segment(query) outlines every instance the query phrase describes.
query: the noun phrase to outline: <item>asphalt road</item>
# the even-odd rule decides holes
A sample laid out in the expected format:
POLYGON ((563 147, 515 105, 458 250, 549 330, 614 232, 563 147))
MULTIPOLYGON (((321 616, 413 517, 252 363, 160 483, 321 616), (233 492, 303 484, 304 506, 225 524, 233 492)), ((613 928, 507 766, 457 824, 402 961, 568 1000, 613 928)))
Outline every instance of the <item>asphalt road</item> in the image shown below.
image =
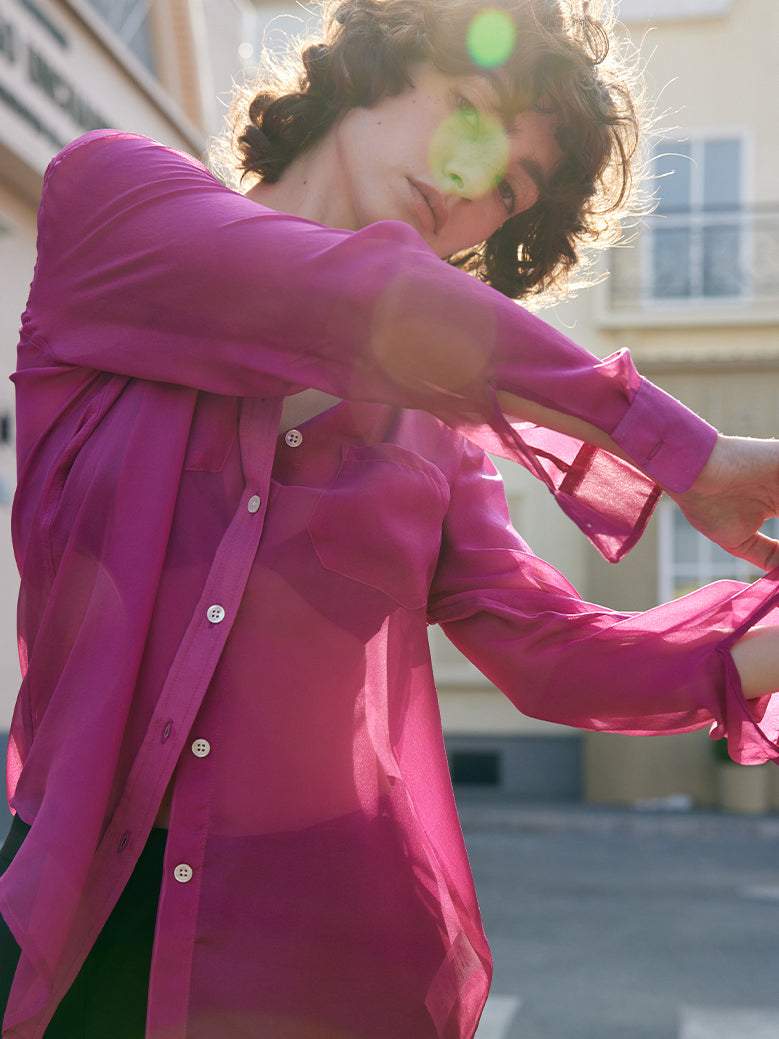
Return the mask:
POLYGON ((623 812, 518 810, 463 804, 464 829, 495 964, 493 990, 476 1039, 779 1039, 779 816, 757 819, 691 814, 670 815, 623 812))

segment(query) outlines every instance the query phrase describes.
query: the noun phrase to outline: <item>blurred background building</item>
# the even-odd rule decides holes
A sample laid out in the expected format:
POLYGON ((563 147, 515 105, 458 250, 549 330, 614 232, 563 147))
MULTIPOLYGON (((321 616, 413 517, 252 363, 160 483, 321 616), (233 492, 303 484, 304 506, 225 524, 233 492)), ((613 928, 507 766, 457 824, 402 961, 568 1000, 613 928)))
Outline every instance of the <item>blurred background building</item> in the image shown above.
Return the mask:
MULTIPOLYGON (((779 427, 779 197, 774 174, 779 153, 776 131, 779 90, 779 7, 774 0, 621 0, 620 14, 627 33, 648 58, 649 96, 658 97, 661 133, 648 154, 658 204, 629 247, 612 251, 602 262, 606 281, 543 315, 600 356, 629 346, 640 370, 728 433, 772 437, 779 427)), ((256 67, 264 45, 278 49, 288 33, 304 34, 317 20, 292 2, 267 3, 244 0, 0 0, 0 346, 6 372, 13 371, 18 325, 34 264, 36 211, 45 166, 65 142, 100 125, 140 132, 201 157, 223 118, 233 78, 256 67)), ((706 733, 648 739, 586 734, 525 719, 434 631, 431 638, 454 782, 530 799, 629 803, 680 794, 703 806, 718 802, 718 764, 706 733)), ((565 572, 586 599, 625 610, 644 609, 719 577, 752 578, 755 574, 696 535, 670 503, 662 503, 643 542, 616 568, 603 563, 530 477, 503 466, 514 523, 536 552, 565 572)), ((14 631, 17 578, 10 545, 10 508, 15 483, 12 384, 0 380, 0 733, 7 730, 19 680, 14 631)), ((736 770, 756 787, 750 806, 779 809, 779 794, 768 768, 736 770)))
MULTIPOLYGON (((725 433, 771 437, 779 431, 779 193, 774 171, 779 152, 777 125, 779 90, 779 6, 771 0, 621 0, 620 15, 626 31, 648 60, 648 95, 658 101, 658 137, 646 151, 657 205, 653 215, 644 220, 633 243, 603 257, 603 284, 542 315, 600 356, 628 347, 640 371, 686 403, 725 433)), ((774 765, 756 768, 722 767, 707 733, 645 739, 531 726, 492 690, 476 694, 479 678, 436 641, 441 668, 442 707, 456 777, 501 786, 530 796, 624 803, 679 797, 668 803, 710 805, 725 797, 728 803, 756 809, 778 808, 774 765), (749 794, 720 793, 723 772, 729 782, 754 786, 749 794)), ((623 610, 643 610, 716 579, 750 579, 757 574, 698 535, 669 500, 661 503, 642 542, 616 567, 604 563, 551 506, 545 491, 512 467, 503 467, 517 526, 537 552, 567 574, 585 599, 623 610)))

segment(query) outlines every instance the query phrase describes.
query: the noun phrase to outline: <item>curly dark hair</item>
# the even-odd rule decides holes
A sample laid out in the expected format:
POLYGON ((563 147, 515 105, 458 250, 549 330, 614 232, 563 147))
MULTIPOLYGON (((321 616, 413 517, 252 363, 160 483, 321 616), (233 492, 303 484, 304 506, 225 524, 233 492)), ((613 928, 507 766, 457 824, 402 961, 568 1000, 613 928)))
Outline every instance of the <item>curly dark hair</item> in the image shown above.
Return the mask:
POLYGON ((323 137, 347 108, 371 106, 410 87, 409 68, 425 60, 447 75, 487 75, 496 87, 504 116, 512 116, 542 99, 554 107, 563 159, 533 208, 509 218, 487 241, 448 258, 450 263, 473 274, 508 297, 559 296, 570 286, 572 269, 586 267, 586 247, 601 247, 618 240, 621 222, 631 203, 640 120, 637 62, 625 59, 624 48, 616 45, 612 19, 595 0, 491 0, 490 6, 508 13, 517 31, 513 53, 497 70, 487 71, 474 63, 467 45, 468 28, 475 14, 485 9, 482 0, 341 0, 326 8, 322 41, 304 44, 297 56, 261 73, 260 81, 233 106, 228 144, 240 175, 275 183, 297 155, 323 137))

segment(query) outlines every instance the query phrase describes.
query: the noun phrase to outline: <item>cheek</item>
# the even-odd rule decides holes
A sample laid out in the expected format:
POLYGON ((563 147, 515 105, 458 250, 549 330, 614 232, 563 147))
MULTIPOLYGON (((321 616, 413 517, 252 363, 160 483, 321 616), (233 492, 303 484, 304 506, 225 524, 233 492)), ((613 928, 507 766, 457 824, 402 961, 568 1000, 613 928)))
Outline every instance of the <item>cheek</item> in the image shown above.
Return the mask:
POLYGON ((532 208, 538 201, 540 196, 539 191, 535 184, 530 183, 525 185, 517 192, 515 214, 523 213, 532 208))

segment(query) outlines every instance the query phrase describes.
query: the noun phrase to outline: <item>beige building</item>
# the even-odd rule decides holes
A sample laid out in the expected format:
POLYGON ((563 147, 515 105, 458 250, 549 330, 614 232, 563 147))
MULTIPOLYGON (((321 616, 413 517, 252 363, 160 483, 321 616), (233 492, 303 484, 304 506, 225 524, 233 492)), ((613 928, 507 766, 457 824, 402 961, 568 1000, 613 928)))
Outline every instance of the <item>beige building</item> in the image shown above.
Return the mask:
MULTIPOLYGON (((634 246, 608 256, 609 280, 545 316, 600 356, 629 346, 640 369, 727 432, 773 436, 779 416, 779 199, 773 176, 777 157, 776 99, 779 94, 779 7, 774 0, 621 0, 621 15, 633 40, 645 42, 651 95, 660 97, 661 125, 672 127, 648 157, 657 175, 657 215, 647 219, 634 246)), ((7 372, 13 370, 17 325, 34 263, 35 215, 43 171, 49 159, 66 141, 93 126, 111 125, 148 134, 199 156, 221 120, 233 72, 255 65, 264 44, 275 48, 286 32, 305 33, 308 21, 296 4, 212 0, 0 0, 0 338, 7 372)), ((715 801, 715 762, 707 735, 645 739, 586 734, 525 719, 434 631, 431 637, 454 779, 531 798, 629 802, 684 793, 701 805, 715 801)), ((739 564, 699 540, 670 508, 661 505, 645 539, 625 562, 614 568, 601 561, 532 479, 514 467, 503 467, 516 527, 537 552, 563 571, 586 598, 622 609, 643 609, 717 576, 749 576, 739 564)), ((0 380, 0 730, 6 729, 18 683, 14 625, 16 578, 10 547, 10 504, 14 484, 12 387, 0 380)), ((758 782, 768 786, 764 770, 751 769, 758 782)))
MULTIPOLYGON (((779 192, 774 174, 779 156, 777 99, 779 95, 779 6, 772 0, 622 0, 620 13, 628 33, 648 57, 649 95, 658 99, 659 135, 647 152, 657 205, 631 247, 612 251, 603 262, 609 279, 546 316, 601 357, 627 346, 641 372, 687 403, 725 433, 773 437, 779 429, 779 192)), ((572 795, 599 802, 625 803, 683 795, 702 806, 718 802, 719 769, 708 734, 645 738, 581 734, 529 724, 437 642, 442 678, 442 709, 450 747, 461 775, 547 798, 572 795)), ((669 501, 662 502, 642 543, 617 567, 605 563, 555 511, 544 492, 504 466, 518 529, 537 552, 566 572, 585 599, 627 610, 642 610, 719 578, 751 579, 756 573, 696 535, 669 501)), ((734 781, 753 785, 752 806, 779 809, 774 765, 754 769, 734 768, 734 781)))
MULTIPOLYGON (((216 94, 230 89, 230 72, 239 65, 238 50, 252 6, 229 0, 0 0, 0 349, 5 373, 13 372, 19 319, 26 299, 35 258, 35 222, 43 175, 50 158, 72 139, 93 128, 107 126, 142 133, 201 157, 209 135, 216 130, 223 115, 216 94)), ((20 680, 15 638, 16 572, 10 541, 10 510, 15 481, 12 384, 0 379, 0 703, 0 734, 6 730, 20 680)))

